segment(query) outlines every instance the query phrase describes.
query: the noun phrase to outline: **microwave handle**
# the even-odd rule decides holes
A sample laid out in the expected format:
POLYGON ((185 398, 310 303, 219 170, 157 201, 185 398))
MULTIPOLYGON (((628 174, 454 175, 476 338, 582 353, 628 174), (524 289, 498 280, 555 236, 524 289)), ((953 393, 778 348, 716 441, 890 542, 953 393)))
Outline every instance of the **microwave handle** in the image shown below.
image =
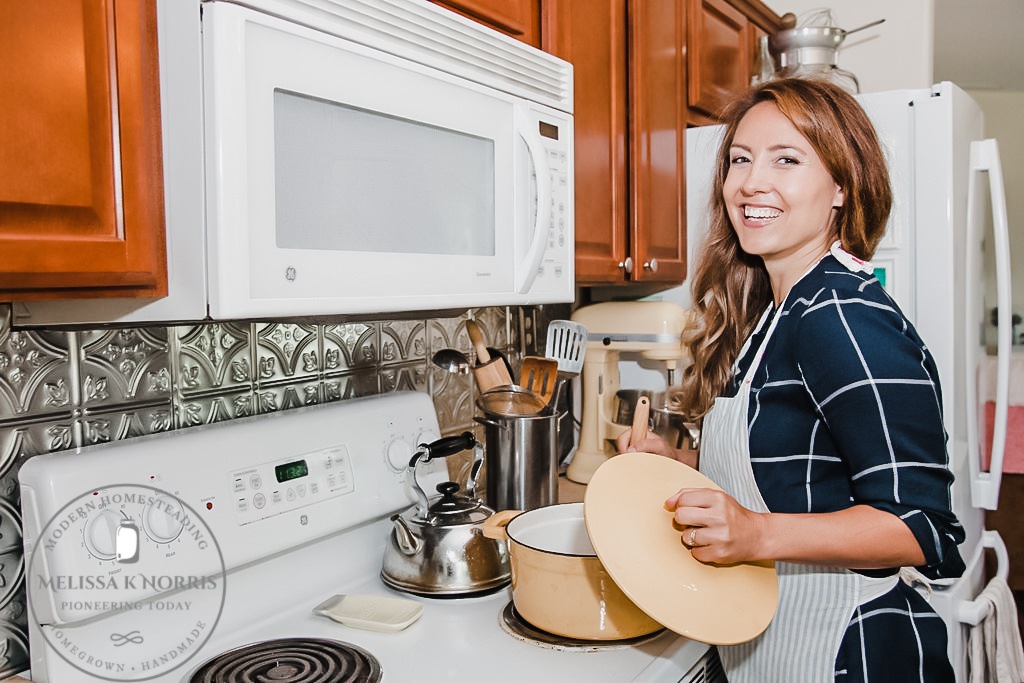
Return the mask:
POLYGON ((551 172, 544 149, 539 140, 539 134, 531 124, 532 118, 524 105, 517 105, 514 114, 514 123, 516 132, 524 141, 534 167, 537 186, 537 203, 536 220, 532 232, 531 242, 524 261, 522 270, 517 272, 516 290, 521 294, 528 292, 536 278, 543 256, 547 238, 551 213, 547 209, 551 201, 551 172))

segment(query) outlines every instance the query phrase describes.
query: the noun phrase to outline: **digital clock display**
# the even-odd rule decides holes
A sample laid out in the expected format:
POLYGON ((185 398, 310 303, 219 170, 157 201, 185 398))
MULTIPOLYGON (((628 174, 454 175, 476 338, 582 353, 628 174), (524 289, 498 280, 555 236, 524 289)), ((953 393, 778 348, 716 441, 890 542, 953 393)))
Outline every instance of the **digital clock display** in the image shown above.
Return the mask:
POLYGON ((308 474, 308 467, 305 459, 275 466, 275 472, 277 481, 281 483, 309 475, 308 474))

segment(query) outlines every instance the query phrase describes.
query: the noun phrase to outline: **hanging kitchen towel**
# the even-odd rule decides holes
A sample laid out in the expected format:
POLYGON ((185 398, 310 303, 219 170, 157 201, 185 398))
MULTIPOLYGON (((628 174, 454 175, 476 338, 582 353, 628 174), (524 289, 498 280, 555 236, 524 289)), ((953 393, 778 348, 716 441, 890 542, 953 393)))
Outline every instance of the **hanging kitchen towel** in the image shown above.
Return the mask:
POLYGON ((1018 616, 1013 596, 1005 580, 995 576, 988 584, 978 597, 979 601, 987 603, 991 606, 989 613, 979 624, 970 628, 968 645, 969 651, 970 683, 1021 683, 1024 679, 1024 653, 1018 623, 1018 616))

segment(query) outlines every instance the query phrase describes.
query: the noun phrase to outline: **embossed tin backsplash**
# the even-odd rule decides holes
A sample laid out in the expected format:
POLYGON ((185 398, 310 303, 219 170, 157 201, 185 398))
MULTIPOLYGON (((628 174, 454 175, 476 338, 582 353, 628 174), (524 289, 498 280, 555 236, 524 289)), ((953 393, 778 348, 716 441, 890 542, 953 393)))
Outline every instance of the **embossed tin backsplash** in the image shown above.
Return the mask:
POLYGON ((431 364, 432 353, 441 348, 457 348, 473 356, 464 321, 470 316, 479 321, 489 345, 505 352, 516 367, 524 352, 531 353, 544 341, 534 338, 534 331, 559 314, 534 308, 486 308, 455 317, 328 323, 265 322, 208 324, 77 331, 11 329, 0 322, 0 677, 28 669, 28 646, 23 557, 17 474, 21 462, 35 455, 297 407, 399 390, 413 390, 431 393, 443 434, 476 429, 472 375, 453 375, 431 364))

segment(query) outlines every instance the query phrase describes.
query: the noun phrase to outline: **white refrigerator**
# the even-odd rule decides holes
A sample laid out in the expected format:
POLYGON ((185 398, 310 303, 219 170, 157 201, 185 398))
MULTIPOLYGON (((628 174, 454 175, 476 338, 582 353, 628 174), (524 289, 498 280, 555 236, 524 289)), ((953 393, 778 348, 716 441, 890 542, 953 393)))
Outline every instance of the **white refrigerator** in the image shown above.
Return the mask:
MULTIPOLYGON (((984 512, 998 505, 1008 406, 1008 377, 1011 346, 1010 258, 1003 183, 996 140, 983 138, 983 115, 978 105, 956 85, 945 81, 928 89, 891 91, 857 96, 875 125, 889 162, 895 202, 886 234, 872 260, 880 280, 911 319, 936 359, 940 374, 950 458, 955 477, 952 494, 954 511, 965 526, 967 537, 960 549, 968 568, 963 577, 946 585, 932 585, 929 601, 948 623, 950 656, 959 681, 967 681, 968 629, 987 616, 987 609, 976 598, 985 586, 984 548, 992 548, 998 560, 998 575, 1007 578, 1008 558, 1003 540, 996 531, 986 530, 984 512), (999 309, 995 424, 989 471, 981 470, 978 382, 978 370, 985 352, 986 326, 991 308, 999 309), (994 266, 994 273, 985 273, 984 246, 987 242, 994 266), (985 280, 996 281, 994 300, 985 300, 985 280)), ((687 136, 688 236, 691 270, 706 228, 710 182, 722 126, 689 129, 687 136)), ((662 297, 689 306, 688 282, 662 297)))

